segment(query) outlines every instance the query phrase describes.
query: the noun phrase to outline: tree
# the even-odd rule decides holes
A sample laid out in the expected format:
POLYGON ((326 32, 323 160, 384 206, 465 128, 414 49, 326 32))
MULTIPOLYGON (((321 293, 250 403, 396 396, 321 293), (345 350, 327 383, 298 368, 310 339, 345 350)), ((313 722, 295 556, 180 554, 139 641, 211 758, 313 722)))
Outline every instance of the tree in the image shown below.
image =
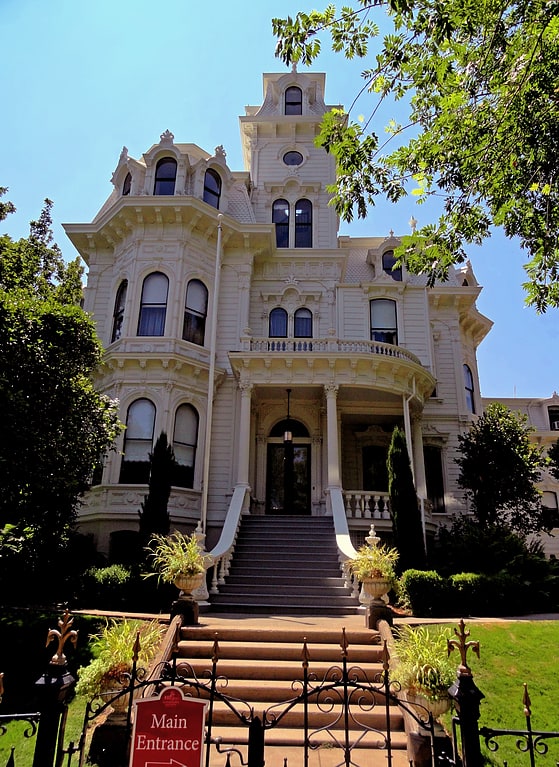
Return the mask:
POLYGON ((145 497, 139 512, 140 520, 140 536, 144 546, 153 535, 167 535, 170 530, 170 519, 168 511, 168 503, 171 491, 173 473, 177 464, 172 447, 169 443, 166 432, 161 432, 150 455, 150 473, 148 493, 145 497))
POLYGON ((335 156, 339 173, 332 201, 342 218, 364 217, 379 193, 395 202, 411 189, 420 202, 433 195, 441 198, 443 209, 438 222, 422 228, 404 240, 398 253, 412 272, 428 274, 429 284, 446 277, 449 267, 465 260, 464 243, 480 243, 490 235, 492 225, 502 226, 506 236, 517 239, 530 256, 526 269, 527 302, 540 311, 559 306, 559 187, 557 179, 557 156, 559 148, 559 101, 557 97, 559 62, 559 16, 556 1, 538 0, 386 0, 358 0, 343 7, 338 16, 332 4, 324 12, 298 13, 294 19, 272 19, 273 32, 278 38, 276 53, 284 62, 310 65, 321 51, 320 32, 330 33, 333 51, 367 60, 361 90, 375 98, 369 119, 350 121, 348 113, 337 110, 326 114, 317 143, 335 156), (389 98, 407 102, 406 120, 387 124, 388 137, 383 143, 369 127, 381 102, 389 98), (386 8, 395 30, 385 36, 374 57, 369 54, 369 42, 380 32, 371 17, 386 8))
POLYGON ((423 530, 416 492, 414 485, 404 432, 398 427, 394 427, 387 458, 387 466, 389 482, 388 488, 395 546, 399 552, 399 571, 404 571, 408 569, 423 569, 426 565, 426 559, 423 530))
POLYGON ((520 413, 514 413, 500 403, 491 403, 466 434, 459 435, 459 456, 455 460, 461 470, 457 481, 471 504, 472 512, 482 528, 494 525, 500 526, 522 535, 548 529, 548 524, 536 484, 540 478, 543 461, 541 448, 530 441, 530 436, 534 429, 527 425, 527 417, 520 413))
MULTIPOLYGON (((95 391, 90 377, 101 359, 102 350, 91 318, 80 308, 82 271, 79 260, 66 264, 57 246, 52 244, 51 202, 46 200, 40 219, 31 222, 29 238, 14 241, 7 235, 0 237, 0 405, 2 415, 0 451, 0 561, 23 555, 27 570, 52 565, 60 556, 72 530, 82 494, 88 489, 93 470, 112 444, 120 428, 115 403, 95 391)), ((9 204, 1 210, 3 215, 14 208, 9 204)))

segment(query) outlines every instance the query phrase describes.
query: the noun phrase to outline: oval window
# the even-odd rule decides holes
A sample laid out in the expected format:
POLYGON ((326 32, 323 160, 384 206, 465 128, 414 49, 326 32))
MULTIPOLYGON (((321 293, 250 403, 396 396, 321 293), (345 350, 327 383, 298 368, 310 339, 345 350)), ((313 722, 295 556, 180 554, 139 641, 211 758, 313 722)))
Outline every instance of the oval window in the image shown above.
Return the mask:
POLYGON ((296 166, 302 164, 303 160, 303 157, 301 153, 297 151, 289 151, 283 155, 283 159, 284 163, 289 166, 296 166))

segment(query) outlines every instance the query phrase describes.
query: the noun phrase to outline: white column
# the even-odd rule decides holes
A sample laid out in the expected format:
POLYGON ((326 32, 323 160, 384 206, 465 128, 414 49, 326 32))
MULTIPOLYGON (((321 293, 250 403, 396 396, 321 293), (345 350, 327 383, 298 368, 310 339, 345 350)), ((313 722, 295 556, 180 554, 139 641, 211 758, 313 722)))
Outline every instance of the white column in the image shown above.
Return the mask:
POLYGON ((249 487, 249 467, 250 445, 251 407, 251 398, 253 385, 248 383, 240 383, 239 387, 241 394, 241 402, 239 428, 238 461, 237 486, 242 486, 249 487))
POLYGON ((328 487, 340 487, 339 446, 338 431, 337 408, 337 395, 339 387, 333 384, 324 385, 327 409, 327 460, 328 468, 327 477, 328 487))

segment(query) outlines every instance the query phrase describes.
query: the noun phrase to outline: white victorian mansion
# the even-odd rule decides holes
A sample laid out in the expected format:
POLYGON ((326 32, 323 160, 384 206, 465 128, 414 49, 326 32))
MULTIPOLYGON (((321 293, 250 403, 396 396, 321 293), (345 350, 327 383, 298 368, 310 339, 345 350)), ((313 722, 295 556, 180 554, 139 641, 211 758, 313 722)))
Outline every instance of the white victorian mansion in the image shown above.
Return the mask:
MULTIPOLYGON (((479 389, 476 349, 493 325, 475 306, 481 289, 469 264, 453 271, 446 282, 427 289, 425 279, 394 267, 395 234, 383 232, 367 237, 338 236, 338 219, 326 187, 335 180, 335 159, 313 143, 327 106, 324 73, 264 74, 262 105, 248 107, 239 122, 245 169, 230 170, 222 146, 210 153, 193 144, 176 142, 169 130, 137 160, 123 150, 112 178, 113 191, 91 223, 65 225, 66 233, 89 267, 84 308, 93 316, 106 351, 95 385, 120 402, 120 418, 127 427, 80 510, 79 525, 106 553, 123 532, 138 530, 138 510, 147 490, 149 455, 160 432, 166 432, 179 462, 169 506, 172 527, 205 532, 207 548, 230 545, 242 516, 304 516, 311 520, 331 516, 343 547, 344 529, 357 546, 373 523, 380 537, 391 532, 385 458, 395 424, 404 429, 426 537, 453 514, 467 511, 457 481, 456 453, 458 438, 484 408, 479 389)), ((500 400, 527 413, 543 445, 559 438, 559 395, 543 400, 500 400)), ((544 502, 557 506, 558 483, 544 476, 544 502)))

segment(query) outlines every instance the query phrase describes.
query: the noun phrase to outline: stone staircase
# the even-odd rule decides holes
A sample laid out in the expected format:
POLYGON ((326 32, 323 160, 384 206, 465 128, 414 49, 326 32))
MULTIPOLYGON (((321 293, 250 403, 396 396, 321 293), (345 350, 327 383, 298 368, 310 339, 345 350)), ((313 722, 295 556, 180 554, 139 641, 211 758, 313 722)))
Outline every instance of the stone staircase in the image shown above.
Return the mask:
POLYGON ((345 583, 340 571, 333 521, 330 517, 272 516, 246 516, 242 520, 229 573, 225 584, 219 586, 219 593, 211 595, 211 609, 221 612, 240 612, 252 614, 283 615, 309 614, 318 615, 349 615, 364 611, 345 583))
MULTIPOLYGON (((297 625, 297 620, 279 619, 257 625, 249 619, 231 620, 231 627, 221 626, 217 634, 212 624, 183 627, 178 645, 178 663, 208 685, 213 655, 218 655, 216 673, 219 677, 217 689, 238 700, 233 702, 238 710, 245 713, 251 710, 263 720, 265 710, 271 716, 270 705, 278 718, 290 699, 297 696, 302 688, 292 682, 303 678, 303 646, 306 638, 309 661, 308 672, 314 676, 313 686, 319 685, 333 667, 342 668, 342 623, 333 621, 331 628, 313 625, 297 625)), ((351 700, 348 731, 349 743, 356 744, 351 754, 351 763, 356 767, 384 767, 389 752, 385 749, 386 717, 385 698, 382 694, 375 697, 375 705, 365 699, 363 708, 359 707, 356 694, 351 700)), ((344 742, 345 734, 343 708, 335 693, 329 693, 334 703, 318 706, 313 702, 308 706, 309 730, 315 733, 311 738, 316 748, 309 751, 308 767, 332 767, 344 762, 344 753, 334 742, 344 742)), ((274 727, 265 730, 265 767, 298 767, 304 764, 304 713, 302 704, 297 704, 274 727)), ((380 637, 376 631, 355 628, 345 632, 349 668, 363 680, 373 681, 382 670, 380 637)), ((248 727, 240 722, 225 702, 213 701, 212 739, 221 738, 221 748, 234 747, 247 759, 248 727)), ((389 706, 393 767, 408 766, 403 718, 398 706, 389 706)), ((226 757, 212 745, 210 763, 214 767, 226 764, 226 757)), ((238 764, 239 757, 233 755, 231 764, 238 764)))

